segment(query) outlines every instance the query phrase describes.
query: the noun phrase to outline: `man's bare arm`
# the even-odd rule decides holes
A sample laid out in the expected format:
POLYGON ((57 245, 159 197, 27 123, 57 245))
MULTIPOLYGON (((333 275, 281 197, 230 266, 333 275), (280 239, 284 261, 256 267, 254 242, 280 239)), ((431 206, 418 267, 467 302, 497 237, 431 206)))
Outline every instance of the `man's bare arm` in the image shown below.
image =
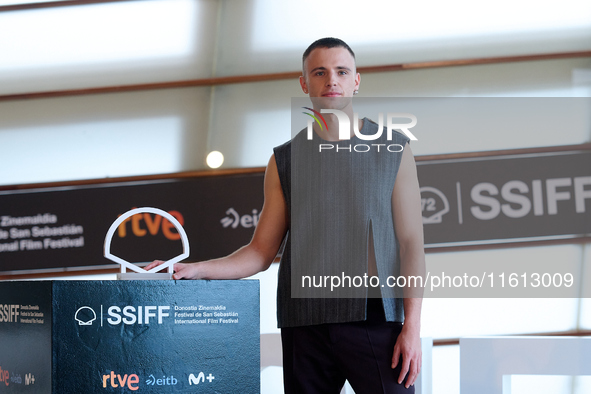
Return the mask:
MULTIPOLYGON (((174 267, 175 273, 173 279, 237 279, 247 277, 267 269, 273 261, 276 255, 287 230, 287 208, 281 186, 274 155, 272 155, 266 170, 264 184, 264 204, 260 214, 259 220, 252 239, 249 243, 226 257, 193 263, 177 263, 174 267)), ((155 261, 146 267, 148 270, 162 263, 161 261, 155 261)))
MULTIPOLYGON (((392 197, 392 201, 395 230, 400 245, 401 275, 407 278, 411 276, 420 276, 424 278, 425 270, 424 244, 420 194, 415 162, 409 144, 404 150, 392 197)), ((422 288, 406 288, 404 295, 405 320, 403 328, 395 346, 392 363, 393 369, 398 363, 400 356, 402 356, 402 369, 399 378, 400 383, 408 373, 406 385, 407 387, 414 383, 421 368, 420 319, 422 299, 422 288)))

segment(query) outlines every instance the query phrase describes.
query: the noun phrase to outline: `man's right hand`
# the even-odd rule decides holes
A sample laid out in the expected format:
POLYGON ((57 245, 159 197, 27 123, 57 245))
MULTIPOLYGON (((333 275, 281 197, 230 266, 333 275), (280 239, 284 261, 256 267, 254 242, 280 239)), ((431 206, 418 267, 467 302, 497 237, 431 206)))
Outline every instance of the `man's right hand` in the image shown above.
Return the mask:
MULTIPOLYGON (((173 267, 174 273, 172 278, 176 280, 181 279, 200 279, 198 275, 197 263, 176 263, 173 267)), ((149 270, 161 265, 165 262, 160 260, 156 260, 144 268, 145 270, 149 270)))

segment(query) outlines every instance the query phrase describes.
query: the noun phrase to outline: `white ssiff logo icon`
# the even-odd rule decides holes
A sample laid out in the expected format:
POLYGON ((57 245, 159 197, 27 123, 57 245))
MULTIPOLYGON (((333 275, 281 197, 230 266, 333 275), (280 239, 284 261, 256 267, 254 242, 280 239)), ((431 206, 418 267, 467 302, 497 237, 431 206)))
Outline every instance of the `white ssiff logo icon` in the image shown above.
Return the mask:
POLYGON ((91 308, 87 306, 83 306, 78 309, 75 314, 75 319, 78 323, 78 325, 82 326, 86 326, 91 325, 95 321, 97 317, 95 311, 91 308))

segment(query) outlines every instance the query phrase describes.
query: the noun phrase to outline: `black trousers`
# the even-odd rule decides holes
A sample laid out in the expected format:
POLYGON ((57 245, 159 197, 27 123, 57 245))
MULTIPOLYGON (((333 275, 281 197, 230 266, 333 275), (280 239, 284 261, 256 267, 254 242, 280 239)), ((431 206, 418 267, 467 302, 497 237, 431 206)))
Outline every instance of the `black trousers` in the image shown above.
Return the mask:
POLYGON ((369 394, 386 393, 390 394, 407 393, 414 393, 414 386, 404 388, 405 379, 402 384, 397 384, 401 368, 401 362, 392 370, 391 363, 394 346, 402 327, 401 323, 385 322, 380 299, 368 299, 367 320, 360 322, 325 324, 310 326, 287 328, 282 328, 283 367, 285 394, 338 394, 347 379, 357 394, 369 394))

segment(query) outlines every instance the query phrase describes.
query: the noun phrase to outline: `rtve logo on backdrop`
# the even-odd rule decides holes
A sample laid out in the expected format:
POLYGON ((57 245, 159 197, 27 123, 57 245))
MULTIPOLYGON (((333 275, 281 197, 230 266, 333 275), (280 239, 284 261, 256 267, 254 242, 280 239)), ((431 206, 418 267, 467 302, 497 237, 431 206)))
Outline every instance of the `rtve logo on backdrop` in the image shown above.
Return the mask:
MULTIPOLYGON (((124 221, 119 225, 117 233, 120 238, 125 238, 127 235, 128 228, 130 228, 132 234, 137 237, 144 237, 149 233, 150 235, 155 236, 161 232, 168 240, 180 240, 180 235, 171 222, 165 218, 159 215, 154 215, 147 213, 134 215, 124 221)), ((184 226, 184 217, 180 212, 172 210, 167 212, 177 219, 182 226, 184 226)))

